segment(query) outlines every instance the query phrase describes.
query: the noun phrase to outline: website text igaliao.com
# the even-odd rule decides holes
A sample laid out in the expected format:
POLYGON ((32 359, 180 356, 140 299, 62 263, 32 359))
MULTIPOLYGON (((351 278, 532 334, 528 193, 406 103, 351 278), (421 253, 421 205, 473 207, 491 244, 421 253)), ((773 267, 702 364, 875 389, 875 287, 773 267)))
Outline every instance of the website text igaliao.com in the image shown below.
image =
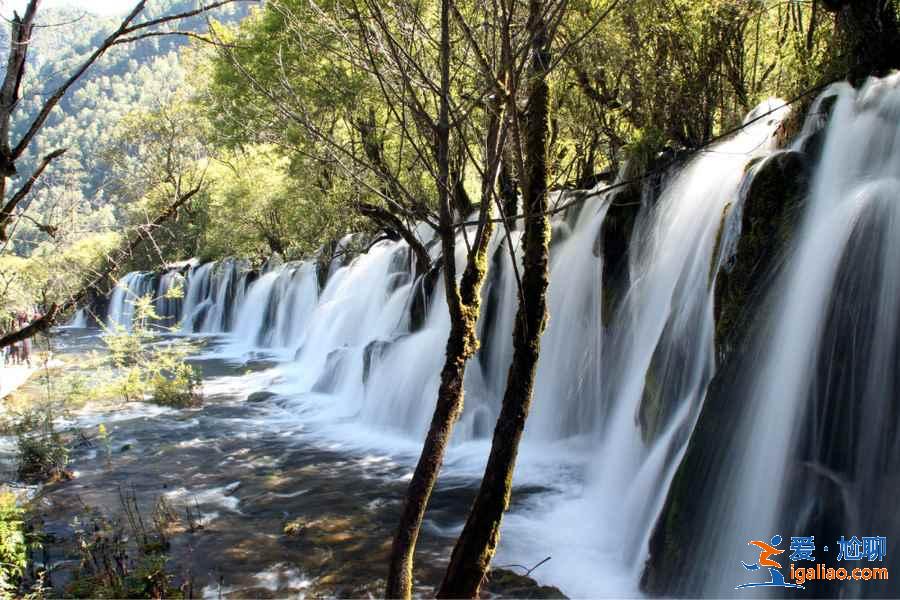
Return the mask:
POLYGON ((837 581, 848 580, 859 581, 889 580, 888 568, 876 568, 862 567, 848 568, 840 567, 836 568, 828 567, 820 563, 812 567, 799 567, 791 562, 790 569, 790 579, 802 586, 805 582, 818 580, 837 581))

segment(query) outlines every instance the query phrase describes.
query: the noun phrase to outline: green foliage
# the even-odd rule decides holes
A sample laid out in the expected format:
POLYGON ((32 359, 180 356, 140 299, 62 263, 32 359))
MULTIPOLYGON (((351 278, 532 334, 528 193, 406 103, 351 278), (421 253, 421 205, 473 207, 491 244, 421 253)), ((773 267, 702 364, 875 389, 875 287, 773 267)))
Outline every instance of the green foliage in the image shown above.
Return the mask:
POLYGON ((315 180, 291 175, 291 161, 270 147, 258 146, 239 151, 229 152, 209 167, 210 186, 196 204, 204 213, 204 226, 198 234, 197 245, 201 259, 213 259, 237 255, 261 260, 276 253, 287 259, 301 258, 309 255, 328 240, 338 238, 354 225, 354 217, 339 201, 332 202, 315 180))
POLYGON ((183 592, 172 585, 174 577, 167 571, 168 557, 166 553, 169 547, 168 530, 174 526, 178 519, 172 508, 163 497, 159 499, 148 520, 143 516, 135 494, 120 493, 121 513, 114 518, 109 518, 98 512, 88 510, 74 524, 81 557, 80 568, 75 578, 66 588, 66 597, 76 598, 183 598, 183 592))
MULTIPOLYGON (((150 270, 164 261, 200 257, 206 260, 239 254, 257 261, 276 253, 288 259, 303 258, 332 239, 375 226, 358 216, 359 203, 413 206, 403 218, 411 223, 436 206, 433 127, 425 122, 436 115, 438 13, 434 4, 394 3, 380 9, 393 41, 373 25, 376 9, 342 1, 273 0, 252 11, 241 2, 216 14, 215 35, 227 44, 215 49, 201 43, 188 46, 183 38, 153 38, 114 48, 62 102, 31 151, 31 160, 63 145, 71 149, 47 174, 30 205, 34 221, 19 220, 15 240, 16 257, 0 253, 0 310, 21 309, 76 288, 130 228, 142 227, 182 192, 201 187, 174 220, 155 230, 153 242, 124 267, 150 270), (403 47, 408 59, 398 70, 389 54, 393 42, 403 47)), ((599 22, 610 3, 606 0, 570 1, 560 25, 551 78, 550 169, 555 186, 591 186, 602 172, 618 169, 629 157, 634 176, 664 147, 695 147, 739 122, 749 109, 768 96, 791 98, 833 74, 833 18, 819 3, 713 0, 635 0, 618 4, 599 22)), ((488 90, 473 51, 455 20, 450 60, 453 103, 466 122, 452 135, 451 170, 477 204, 482 185, 478 171, 484 152, 484 125, 491 113, 488 90)), ((88 17, 68 25, 38 29, 22 105, 33 113, 42 98, 114 22, 88 17)), ((455 3, 491 61, 498 61, 496 22, 485 18, 483 5, 466 0, 455 3)), ((150 16, 194 6, 194 0, 169 0, 150 6, 150 16)), ((66 13, 46 12, 46 20, 67 23, 66 13)))
POLYGON ((17 475, 20 480, 27 483, 40 483, 72 478, 67 468, 69 456, 69 450, 60 433, 53 426, 53 415, 48 411, 34 410, 25 414, 16 425, 18 455, 17 460, 17 475))
POLYGON ((9 492, 0 492, 0 598, 13 597, 16 592, 27 565, 28 550, 24 519, 24 510, 18 506, 15 495, 9 492))
MULTIPOLYGON (((565 67, 556 74, 563 85, 557 85, 558 141, 576 164, 581 160, 593 163, 593 170, 622 162, 635 142, 646 138, 648 132, 659 132, 663 145, 692 148, 740 122, 750 109, 769 96, 790 99, 821 81, 834 25, 820 5, 814 9, 812 3, 717 0, 674 0, 667 2, 637 0, 620 4, 565 61, 565 67)), ((589 26, 604 4, 591 0, 573 2, 564 26, 570 39, 589 26)), ((581 171, 592 171, 582 164, 581 171)))
POLYGON ((84 280, 104 265, 108 254, 121 242, 118 233, 110 232, 82 235, 77 239, 73 230, 71 243, 61 242, 43 242, 26 258, 9 254, 0 254, 0 313, 27 310, 36 305, 46 302, 58 302, 68 297, 72 290, 79 288, 84 280))
MULTIPOLYGON (((166 103, 169 97, 183 85, 185 73, 178 54, 190 43, 188 38, 176 36, 150 38, 112 48, 63 98, 39 137, 29 150, 30 159, 23 166, 23 173, 31 173, 31 162, 57 148, 66 147, 70 149, 62 164, 54 167, 51 180, 41 193, 45 200, 52 199, 71 187, 79 200, 97 208, 105 199, 103 184, 110 168, 97 161, 97 154, 122 117, 138 109, 149 109, 166 103)), ((98 40, 111 32, 121 21, 117 18, 101 18, 76 9, 41 9, 37 24, 51 26, 37 27, 29 53, 29 63, 22 95, 22 115, 14 124, 16 133, 21 133, 29 117, 35 115, 47 95, 65 80, 96 46, 98 40)), ((149 3, 140 19, 149 19, 197 8, 197 0, 162 0, 149 3)), ((239 2, 213 11, 209 16, 225 23, 238 21, 249 13, 249 4, 239 2)), ((207 23, 204 14, 179 23, 179 29, 202 31, 207 23)), ((3 28, 3 50, 8 48, 6 28, 3 28)))
MULTIPOLYGON (((107 331, 103 339, 109 353, 109 360, 113 368, 105 378, 105 382, 96 393, 102 396, 115 396, 126 402, 150 400, 161 405, 179 408, 198 407, 202 402, 199 373, 185 361, 190 349, 178 344, 154 343, 155 333, 151 327, 161 320, 154 307, 156 299, 149 295, 128 299, 135 307, 131 331, 119 325, 107 331)), ((183 293, 182 288, 175 286, 167 292, 166 299, 180 298, 183 293)))

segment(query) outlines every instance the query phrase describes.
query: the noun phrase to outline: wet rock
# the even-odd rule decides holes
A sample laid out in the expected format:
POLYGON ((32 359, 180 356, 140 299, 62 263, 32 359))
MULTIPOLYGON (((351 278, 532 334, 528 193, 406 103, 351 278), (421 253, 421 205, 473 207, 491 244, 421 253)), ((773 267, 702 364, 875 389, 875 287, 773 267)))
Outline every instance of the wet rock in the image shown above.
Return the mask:
POLYGON ((246 397, 246 402, 251 403, 259 403, 266 402, 273 399, 277 397, 277 394, 271 392, 265 391, 258 391, 250 394, 246 397))
POLYGON ((403 273, 412 274, 412 253, 408 247, 403 247, 392 254, 388 274, 399 273, 403 273))
POLYGON ((316 266, 316 273, 318 288, 320 294, 325 288, 327 284, 329 273, 329 267, 328 263, 319 262, 316 266))
POLYGON ((502 301, 500 285, 503 275, 503 271, 511 264, 508 259, 508 248, 505 243, 497 247, 491 259, 491 263, 487 273, 484 287, 487 291, 480 321, 482 328, 479 337, 481 343, 479 351, 476 356, 482 368, 487 370, 491 367, 487 363, 491 353, 491 347, 494 342, 498 316, 502 301))
POLYGON ((549 246, 550 248, 551 256, 554 255, 554 250, 560 246, 564 242, 571 237, 572 229, 565 221, 552 223, 551 232, 551 237, 549 246))
POLYGON ((330 393, 335 391, 339 382, 344 360, 347 353, 347 348, 341 348, 331 351, 327 358, 323 373, 313 386, 312 391, 318 393, 330 393))
POLYGON ((809 170, 807 158, 798 151, 784 151, 773 154, 757 166, 745 195, 741 217, 741 233, 734 256, 718 275, 715 286, 716 347, 720 358, 732 349, 738 338, 742 337, 747 324, 744 320, 751 313, 747 309, 748 305, 761 290, 761 284, 775 266, 777 258, 786 246, 809 188, 809 170))
POLYGON ((305 533, 308 528, 306 522, 299 518, 290 521, 285 524, 283 530, 284 535, 291 537, 297 537, 305 533))
POLYGON ((398 272, 396 273, 392 273, 388 275, 387 292, 389 295, 408 283, 411 277, 408 273, 402 272, 398 272))
POLYGON ((437 283, 441 277, 443 260, 442 258, 437 260, 430 270, 416 282, 412 300, 410 304, 410 331, 415 332, 421 329, 424 325, 427 318, 428 309, 437 283))
POLYGON ((366 345, 363 355, 363 367, 362 382, 367 384, 373 365, 383 357, 385 353, 393 344, 404 336, 400 336, 392 340, 375 340, 366 345))
POLYGON ((593 254, 604 259, 604 277, 607 283, 603 287, 602 293, 603 303, 601 313, 604 325, 608 324, 617 302, 617 290, 623 290, 627 287, 628 253, 636 218, 641 205, 641 189, 636 186, 627 186, 611 192, 613 196, 602 224, 597 233, 593 247, 593 254))
MULTIPOLYGON (((830 118, 838 97, 837 94, 823 98, 819 104, 817 114, 806 114, 805 120, 817 119, 816 126, 807 132, 806 136, 800 140, 799 145, 800 151, 807 155, 809 161, 814 164, 818 162, 825 142, 826 126, 830 118)), ((803 113, 798 111, 798 115, 803 113)))
POLYGON ((339 248, 339 244, 338 240, 331 240, 323 245, 319 250, 316 256, 316 272, 318 285, 320 294, 325 289, 331 272, 331 264, 339 248))
POLYGON ((570 228, 574 230, 575 226, 586 203, 592 195, 591 190, 574 190, 566 193, 563 203, 572 203, 564 210, 564 221, 568 224, 570 228))
POLYGON ((488 574, 486 583, 482 587, 483 596, 498 598, 547 599, 562 599, 567 598, 558 588, 551 586, 543 586, 530 577, 518 574, 510 570, 504 569, 491 569, 488 574))

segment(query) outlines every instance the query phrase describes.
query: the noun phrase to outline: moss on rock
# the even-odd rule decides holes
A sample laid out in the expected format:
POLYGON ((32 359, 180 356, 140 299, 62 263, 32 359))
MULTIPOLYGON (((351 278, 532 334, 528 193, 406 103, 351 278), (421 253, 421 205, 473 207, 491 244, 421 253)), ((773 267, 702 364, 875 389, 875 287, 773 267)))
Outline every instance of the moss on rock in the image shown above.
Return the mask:
POLYGON ((744 199, 741 217, 741 233, 733 263, 719 273, 715 287, 716 344, 720 356, 729 351, 737 339, 743 335, 746 324, 747 308, 753 296, 760 290, 762 281, 771 271, 786 245, 809 187, 809 171, 807 158, 798 151, 784 151, 773 154, 756 167, 744 199))
POLYGON ((530 577, 518 574, 510 570, 504 569, 490 569, 486 581, 482 588, 482 595, 486 597, 503 598, 542 599, 563 599, 567 598, 557 587, 541 585, 530 577))

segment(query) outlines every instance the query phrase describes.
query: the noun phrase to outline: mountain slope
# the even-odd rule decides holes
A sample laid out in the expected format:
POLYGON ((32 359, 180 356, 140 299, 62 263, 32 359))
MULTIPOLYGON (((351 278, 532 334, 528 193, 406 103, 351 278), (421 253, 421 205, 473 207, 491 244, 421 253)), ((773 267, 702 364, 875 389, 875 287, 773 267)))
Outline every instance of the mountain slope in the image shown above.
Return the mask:
MULTIPOLYGON (((38 158, 58 148, 68 148, 66 155, 49 169, 36 189, 30 215, 41 221, 58 221, 86 214, 115 200, 104 196, 102 186, 108 170, 98 155, 120 120, 131 111, 155 107, 166 102, 184 81, 184 71, 180 63, 179 52, 188 42, 187 37, 166 35, 111 48, 67 94, 53 112, 20 165, 19 182, 29 175, 38 158)), ((102 18, 73 9, 49 9, 39 13, 23 89, 19 118, 14 123, 14 139, 22 133, 47 96, 67 78, 106 35, 121 23, 119 18, 102 18)), ((141 21, 196 8, 199 0, 165 0, 151 3, 141 21)), ((249 12, 251 3, 240 3, 218 9, 209 17, 224 23, 236 23, 249 12)), ((43 236, 30 223, 23 223, 17 236, 19 253, 25 254, 43 236)), ((203 31, 206 27, 206 16, 199 16, 180 22, 177 30, 203 31)), ((5 66, 10 31, 4 28, 0 34, 0 59, 5 66)))

